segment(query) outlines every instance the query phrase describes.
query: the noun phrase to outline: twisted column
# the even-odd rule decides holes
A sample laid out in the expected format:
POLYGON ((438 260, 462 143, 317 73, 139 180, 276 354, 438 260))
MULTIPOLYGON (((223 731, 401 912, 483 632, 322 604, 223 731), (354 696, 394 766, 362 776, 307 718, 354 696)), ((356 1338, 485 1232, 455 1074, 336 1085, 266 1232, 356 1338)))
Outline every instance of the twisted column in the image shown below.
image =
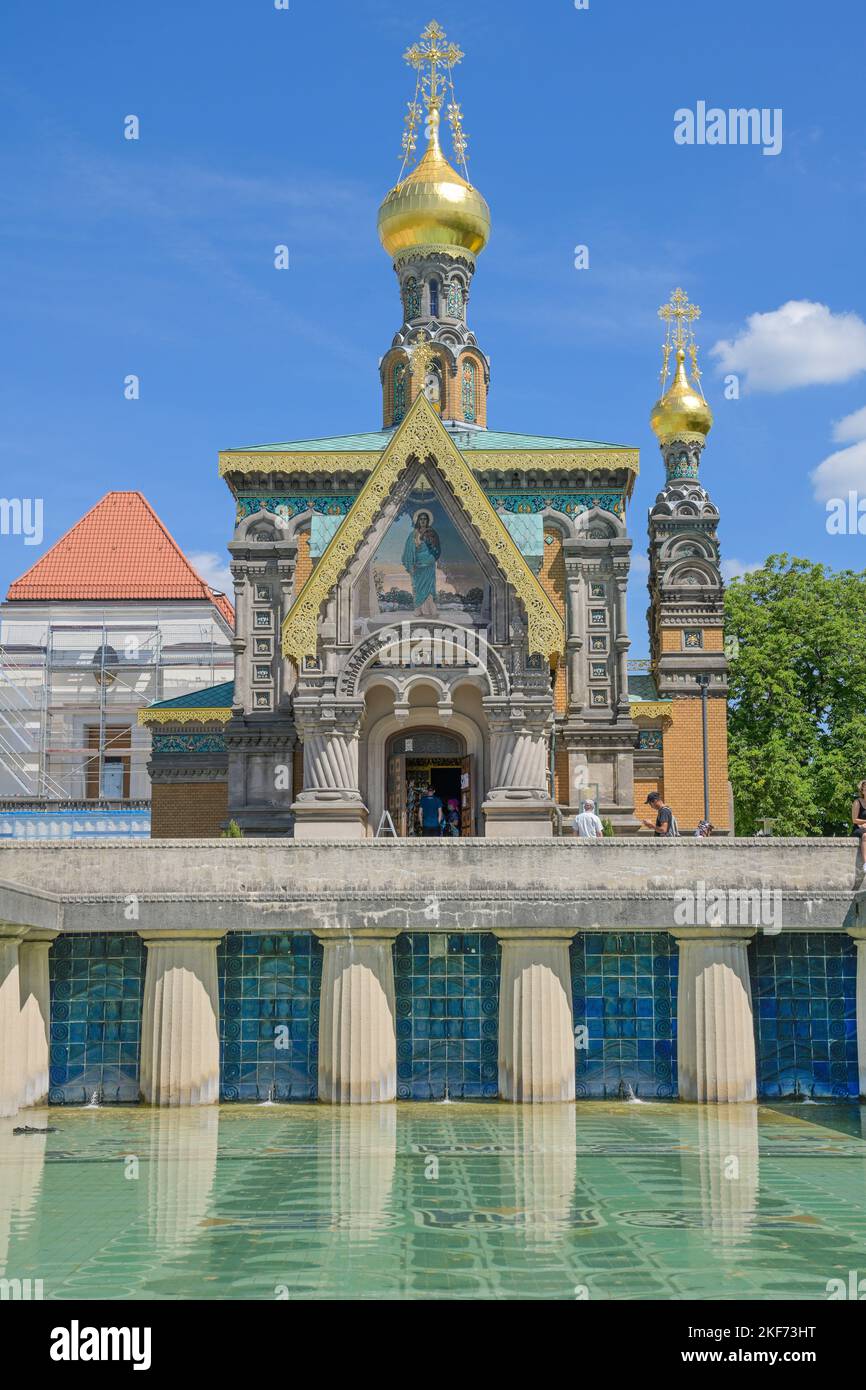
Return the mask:
POLYGON ((22 1102, 25 1074, 24 1030, 21 1021, 21 1008, 19 958, 19 943, 27 927, 0 922, 0 1117, 15 1116, 22 1102))
POLYGON ((395 1000, 392 948, 397 931, 331 929, 316 933, 324 948, 321 990, 318 1067, 318 1093, 321 1101, 343 1104, 370 1103, 393 1100, 396 1095, 396 1055, 395 1000))
POLYGON ((293 805, 295 817, 295 839, 362 838, 366 835, 367 812, 359 787, 359 731, 364 709, 364 699, 338 702, 333 696, 304 690, 295 697, 294 708, 296 726, 303 745, 304 763, 304 788, 293 805))
POLYGON ((496 932, 501 944, 499 1031, 499 1089, 503 1099, 529 1103, 573 1101, 575 1094, 574 1033, 569 948, 574 931, 503 929, 496 932))
POLYGON ((54 929, 29 929, 19 948, 20 993, 23 1058, 23 1087, 21 1105, 26 1106, 39 1104, 48 1095, 49 1083, 50 985, 49 976, 49 952, 57 933, 54 929))
POLYGON ((755 1100, 757 1090, 754 1030, 747 949, 754 930, 683 927, 671 931, 679 946, 679 969, 677 1031, 678 1087, 681 1100, 727 1103, 755 1100))
POLYGON ((141 1093, 148 1103, 161 1106, 205 1105, 219 1101, 219 1053, 218 1020, 219 1010, 216 950, 224 929, 203 930, 184 935, 169 930, 140 933, 148 949, 143 1006, 140 1075, 141 1093))

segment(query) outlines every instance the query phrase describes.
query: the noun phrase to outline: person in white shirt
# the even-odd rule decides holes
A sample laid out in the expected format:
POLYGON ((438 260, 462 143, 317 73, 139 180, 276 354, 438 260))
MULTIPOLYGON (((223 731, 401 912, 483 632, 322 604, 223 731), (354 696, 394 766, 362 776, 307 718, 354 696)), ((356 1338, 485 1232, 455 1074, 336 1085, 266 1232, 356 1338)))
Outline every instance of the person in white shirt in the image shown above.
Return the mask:
POLYGON ((583 802, 583 810, 573 819, 573 828, 576 835, 581 838, 603 838, 603 826, 601 821, 594 811, 594 803, 591 799, 583 802))

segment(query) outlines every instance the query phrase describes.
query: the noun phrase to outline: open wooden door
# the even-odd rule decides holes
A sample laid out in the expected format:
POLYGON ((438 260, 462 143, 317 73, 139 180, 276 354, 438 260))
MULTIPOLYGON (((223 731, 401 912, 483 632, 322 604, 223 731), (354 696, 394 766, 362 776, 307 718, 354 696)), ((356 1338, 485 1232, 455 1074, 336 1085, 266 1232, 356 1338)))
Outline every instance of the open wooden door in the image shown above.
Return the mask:
POLYGON ((388 808, 398 837, 406 837, 408 833, 407 810, 406 754, 400 754, 389 758, 388 779, 388 808))
POLYGON ((471 756, 464 756, 460 763, 461 772, 460 777, 460 837, 472 837, 474 832, 472 809, 471 762, 471 756))

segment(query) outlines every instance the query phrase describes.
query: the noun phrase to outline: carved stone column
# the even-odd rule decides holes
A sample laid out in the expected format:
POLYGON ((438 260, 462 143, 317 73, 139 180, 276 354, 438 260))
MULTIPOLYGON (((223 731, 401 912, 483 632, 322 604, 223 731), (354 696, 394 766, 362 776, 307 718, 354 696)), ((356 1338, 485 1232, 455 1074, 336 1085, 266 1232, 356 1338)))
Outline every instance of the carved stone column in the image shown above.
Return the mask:
POLYGON ((303 691, 296 696, 294 705, 295 723, 302 741, 304 754, 304 788, 292 807, 295 817, 295 838, 308 840, 365 838, 367 833, 367 810, 359 789, 359 728, 364 709, 364 699, 338 701, 331 695, 311 694, 303 691))
POLYGON ((484 699, 490 732, 491 784, 489 795, 482 808, 485 816, 485 836, 490 837, 545 837, 553 835, 552 814, 553 804, 549 789, 549 737, 552 720, 552 700, 545 698, 522 699, 519 694, 506 701, 484 699))
POLYGON ((141 1093, 147 1102, 159 1106, 204 1105, 219 1101, 219 1045, 218 1028, 219 1006, 216 951, 225 929, 204 929, 185 935, 172 930, 139 932, 148 949, 143 1006, 140 1075, 141 1093))
POLYGON ((19 960, 19 943, 27 927, 0 922, 0 1117, 15 1116, 22 1101, 25 1071, 24 1032, 21 1019, 19 960))
POLYGON ((679 973, 677 1027, 678 1089, 681 1100, 720 1103, 754 1101, 757 1091, 754 1027, 747 950, 755 929, 721 929, 717 927, 684 927, 671 930, 679 946, 679 973))
POLYGON ((575 1050, 569 948, 574 931, 503 929, 496 932, 502 948, 499 1017, 499 1090, 503 1099, 521 1102, 561 1102, 575 1099, 575 1050))
POLYGON ((49 1054, 50 1012, 49 951, 58 933, 54 930, 31 928, 19 946, 21 1025, 23 1032, 23 1091, 21 1105, 38 1105, 47 1097, 49 1086, 49 1054))
POLYGON ((316 933, 324 948, 320 1007, 318 1080, 319 1100, 343 1104, 370 1103, 393 1100, 396 1095, 396 1043, 393 944, 397 931, 333 929, 316 933))

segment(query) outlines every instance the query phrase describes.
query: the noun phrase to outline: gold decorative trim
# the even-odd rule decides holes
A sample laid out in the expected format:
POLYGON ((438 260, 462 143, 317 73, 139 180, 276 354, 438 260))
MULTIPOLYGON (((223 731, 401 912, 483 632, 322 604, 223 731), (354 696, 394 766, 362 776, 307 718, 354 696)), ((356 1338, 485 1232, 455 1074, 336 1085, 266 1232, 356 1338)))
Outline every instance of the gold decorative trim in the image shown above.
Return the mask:
POLYGON ((640 718, 672 718, 672 702, 666 701, 655 702, 648 701, 644 702, 630 702, 630 715, 633 719, 640 718))
POLYGON ((289 610, 282 627, 282 653, 299 665, 305 657, 316 657, 319 614, 324 601, 346 570, 361 543, 413 457, 426 467, 437 468, 509 584, 513 586, 527 614, 530 651, 551 658, 564 652, 564 624, 547 594, 518 550, 509 533, 424 394, 418 396, 289 610))
POLYGON ((140 725, 168 723, 223 722, 230 720, 232 713, 231 708, 219 707, 202 707, 200 708, 168 708, 156 709, 146 708, 138 711, 138 721, 140 725))
MULTIPOLYGON (((535 451, 499 450, 473 450, 465 461, 475 474, 490 472, 516 472, 553 473, 575 469, 590 471, 614 471, 622 469, 637 476, 639 472, 639 449, 581 450, 564 449, 535 451)), ((219 475, 223 477, 229 474, 295 474, 332 476, 344 473, 370 473, 383 453, 365 450, 350 453, 310 452, 275 452, 271 453, 223 452, 219 454, 219 475)))

